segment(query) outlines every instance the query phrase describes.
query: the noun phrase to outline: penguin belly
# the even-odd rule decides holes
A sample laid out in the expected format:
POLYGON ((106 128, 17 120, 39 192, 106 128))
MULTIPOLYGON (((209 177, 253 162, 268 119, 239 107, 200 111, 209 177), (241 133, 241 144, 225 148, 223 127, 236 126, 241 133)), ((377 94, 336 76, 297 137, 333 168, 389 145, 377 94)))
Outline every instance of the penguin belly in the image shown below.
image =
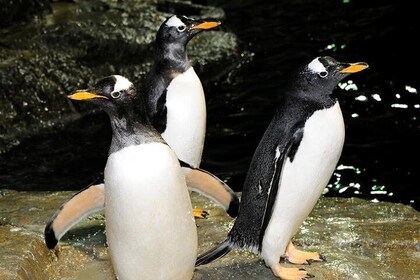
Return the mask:
POLYGON ((162 135, 165 140, 176 153, 180 159, 196 167, 200 166, 204 144, 206 125, 206 108, 204 92, 201 82, 191 66, 187 71, 177 76, 172 80, 167 89, 166 103, 167 111, 167 121, 166 128, 162 135))
POLYGON ((167 145, 159 143, 152 143, 126 147, 109 155, 105 170, 105 189, 106 205, 105 209, 106 223, 106 233, 109 250, 115 273, 119 280, 141 279, 146 280, 166 280, 171 279, 184 280, 192 278, 197 252, 197 235, 195 222, 193 217, 192 208, 184 177, 175 154, 167 145))
POLYGON ((280 257, 284 254, 287 245, 290 240, 310 213, 329 181, 335 169, 341 154, 344 142, 345 132, 344 123, 341 111, 338 102, 332 107, 314 112, 312 116, 308 118, 304 126, 303 137, 292 162, 288 158, 283 167, 278 191, 271 218, 264 234, 261 253, 267 265, 271 266, 279 262, 280 257))

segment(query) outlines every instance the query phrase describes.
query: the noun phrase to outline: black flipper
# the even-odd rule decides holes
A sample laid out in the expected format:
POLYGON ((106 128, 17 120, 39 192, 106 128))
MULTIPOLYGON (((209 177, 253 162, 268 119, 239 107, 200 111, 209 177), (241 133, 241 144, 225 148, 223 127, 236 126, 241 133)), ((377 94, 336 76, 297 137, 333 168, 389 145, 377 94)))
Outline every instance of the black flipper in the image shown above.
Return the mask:
POLYGON ((216 247, 198 256, 196 261, 195 266, 204 265, 209 263, 224 256, 229 253, 232 249, 233 248, 229 240, 230 239, 227 239, 224 241, 216 247))
POLYGON ((51 219, 47 224, 44 231, 44 239, 48 249, 54 249, 58 242, 58 239, 56 238, 54 230, 52 224, 53 224, 53 220, 51 219))
POLYGON ((260 233, 259 248, 262 248, 262 244, 265 231, 268 225, 271 218, 272 213, 274 204, 276 200, 278 189, 282 171, 285 163, 288 157, 293 161, 294 156, 298 147, 303 136, 303 129, 298 129, 284 147, 276 146, 276 155, 274 163, 274 172, 268 193, 268 196, 266 204, 260 233))

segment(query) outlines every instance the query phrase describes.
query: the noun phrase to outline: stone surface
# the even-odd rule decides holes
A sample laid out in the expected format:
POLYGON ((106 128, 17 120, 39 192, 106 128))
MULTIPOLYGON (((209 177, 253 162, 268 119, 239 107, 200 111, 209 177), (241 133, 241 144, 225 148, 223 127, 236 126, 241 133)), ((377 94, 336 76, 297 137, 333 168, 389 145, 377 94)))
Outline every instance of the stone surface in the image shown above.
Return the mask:
MULTIPOLYGON (((392 279, 419 279, 418 272, 420 265, 420 214, 408 206, 383 202, 376 203, 359 199, 331 198, 321 198, 314 210, 302 226, 300 232, 294 239, 299 248, 322 252, 329 260, 324 263, 316 263, 305 267, 310 273, 315 274, 317 279, 371 279, 375 280, 392 279)), ((107 250, 104 229, 104 216, 100 213, 84 220, 65 235, 55 250, 48 250, 43 241, 43 231, 45 224, 57 208, 73 194, 73 192, 20 192, 4 190, 0 192, 0 260, 0 279, 72 279, 113 280, 113 274, 107 250)), ((193 280, 232 279, 276 279, 271 272, 258 257, 246 251, 234 250, 223 258, 205 266, 197 267, 193 280)), ((224 239, 234 220, 230 218, 218 207, 206 198, 193 194, 193 205, 210 211, 209 219, 197 220, 199 239, 199 253, 203 252, 224 239)))

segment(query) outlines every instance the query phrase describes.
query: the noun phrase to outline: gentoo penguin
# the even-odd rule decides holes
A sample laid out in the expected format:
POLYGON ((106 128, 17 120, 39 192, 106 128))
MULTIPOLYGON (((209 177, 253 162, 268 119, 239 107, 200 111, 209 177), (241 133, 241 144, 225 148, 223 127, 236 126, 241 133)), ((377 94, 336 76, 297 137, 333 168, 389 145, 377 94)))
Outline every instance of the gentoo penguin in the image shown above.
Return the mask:
POLYGON ((305 279, 313 276, 303 269, 283 267, 279 262, 282 257, 295 264, 307 264, 311 262, 325 260, 320 254, 300 251, 293 246, 291 239, 312 210, 333 173, 342 151, 345 133, 343 118, 338 101, 332 95, 334 89, 341 80, 350 74, 361 71, 369 66, 365 63, 341 63, 330 57, 319 57, 314 59, 300 70, 289 89, 284 92, 284 97, 262 138, 253 156, 243 187, 239 214, 226 240, 215 248, 199 256, 195 265, 205 264, 226 254, 234 248, 243 248, 260 255, 271 269, 274 275, 282 279, 305 279))
MULTIPOLYGON (((179 159, 195 168, 199 167, 201 161, 204 143, 206 127, 206 108, 204 91, 200 79, 196 74, 187 56, 187 44, 193 37, 204 30, 212 29, 220 25, 221 22, 196 20, 185 16, 174 15, 166 19, 159 28, 155 42, 155 60, 152 68, 144 85, 144 92, 147 92, 147 110, 153 125, 178 155, 179 159)), ((219 179, 215 180, 213 175, 205 179, 202 172, 191 172, 192 168, 184 168, 187 184, 190 189, 212 198, 222 206, 230 216, 236 217, 238 209, 239 200, 233 191, 225 184, 221 184, 219 179)))
MULTIPOLYGON (((239 200, 235 193, 222 181, 215 176, 206 171, 199 169, 203 150, 206 126, 206 108, 204 92, 202 85, 187 57, 187 43, 197 34, 204 30, 211 29, 221 24, 219 22, 196 20, 182 16, 174 15, 166 19, 159 28, 155 42, 155 48, 154 63, 151 71, 146 78, 141 94, 144 95, 148 116, 154 126, 183 162, 183 169, 189 189, 200 193, 212 199, 223 207, 231 217, 236 217, 238 209, 239 200)), ((86 217, 103 209, 105 201, 104 192, 104 184, 94 184, 77 193, 57 210, 47 224, 45 230, 45 242, 50 249, 54 248, 62 236, 72 227, 86 217)), ((196 216, 206 216, 204 212, 198 211, 196 216)))
POLYGON ((115 273, 119 280, 140 279, 160 280, 175 279, 184 280, 192 278, 197 248, 197 233, 190 199, 183 172, 177 156, 149 121, 145 108, 141 106, 144 102, 130 81, 122 76, 115 75, 100 79, 92 89, 77 91, 68 97, 74 100, 89 100, 105 110, 111 120, 112 140, 104 173, 106 208, 105 206, 106 234, 110 254, 115 273))
POLYGON ((190 62, 187 55, 187 43, 197 34, 203 30, 213 28, 219 25, 219 22, 204 22, 181 16, 175 15, 167 19, 160 27, 157 33, 155 44, 154 64, 146 81, 144 92, 148 92, 147 108, 153 125, 163 137, 176 152, 181 160, 195 167, 200 165, 203 150, 206 126, 206 107, 203 87, 190 62))

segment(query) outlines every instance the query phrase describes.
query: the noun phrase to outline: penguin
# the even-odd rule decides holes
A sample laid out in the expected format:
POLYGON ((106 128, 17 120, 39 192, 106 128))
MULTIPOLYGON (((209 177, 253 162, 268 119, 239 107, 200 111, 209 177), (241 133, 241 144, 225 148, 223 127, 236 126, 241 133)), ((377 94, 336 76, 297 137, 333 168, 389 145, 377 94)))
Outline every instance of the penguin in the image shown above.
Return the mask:
POLYGON ((144 92, 148 92, 147 108, 153 125, 162 135, 176 152, 181 160, 196 167, 200 166, 204 143, 206 127, 206 107, 204 91, 200 80, 190 62, 187 55, 187 43, 201 31, 219 26, 221 22, 204 22, 200 20, 196 20, 183 16, 174 15, 165 20, 158 30, 155 43, 155 61, 148 78, 144 84, 144 92))
POLYGON ((161 25, 157 33, 155 43, 155 60, 152 68, 144 85, 144 92, 147 92, 147 109, 153 125, 174 150, 182 161, 189 164, 191 168, 183 167, 189 188, 211 198, 222 206, 231 217, 236 217, 239 205, 239 199, 231 189, 219 179, 207 172, 197 172, 202 156, 206 130, 206 107, 204 91, 201 82, 188 58, 187 51, 187 44, 195 36, 204 30, 212 29, 220 25, 221 22, 197 20, 185 16, 173 15, 165 20, 161 25), (203 178, 204 173, 207 173, 207 179, 203 178))
POLYGON ((175 153, 151 124, 142 101, 134 86, 127 78, 117 75, 113 75, 100 80, 90 89, 77 91, 68 97, 74 100, 91 101, 108 113, 112 129, 112 139, 104 172, 106 206, 105 211, 106 236, 112 263, 118 280, 143 279, 163 280, 170 279, 188 280, 192 278, 197 251, 197 232, 192 210, 192 206, 181 165, 175 153))
POLYGON ((283 258, 293 264, 309 264, 314 261, 324 261, 325 257, 315 252, 304 252, 295 248, 291 240, 312 210, 330 179, 341 155, 345 136, 345 128, 342 114, 338 100, 331 95, 339 82, 350 74, 369 68, 366 63, 341 63, 329 56, 315 58, 297 72, 288 89, 284 91, 284 96, 255 151, 244 182, 239 213, 225 241, 214 248, 200 255, 195 266, 203 265, 223 256, 235 248, 241 248, 258 254, 276 277, 283 279, 306 279, 314 276, 302 269, 280 265, 280 259, 283 258))
MULTIPOLYGON (((206 108, 204 91, 201 82, 187 56, 187 43, 195 36, 204 30, 208 30, 219 26, 221 22, 198 20, 179 15, 174 15, 167 18, 161 25, 156 36, 154 48, 154 63, 140 92, 144 97, 147 114, 152 124, 183 162, 182 166, 186 179, 188 188, 213 200, 221 206, 232 218, 237 216, 239 204, 239 200, 236 194, 228 185, 211 173, 199 168, 203 151, 206 129, 206 108)), ((53 249, 61 238, 70 229, 84 218, 103 209, 105 204, 104 189, 105 185, 101 184, 93 184, 75 194, 56 211, 47 223, 44 232, 44 237, 48 248, 53 249)), ((208 213, 195 208, 195 216, 205 218, 208 213)))

